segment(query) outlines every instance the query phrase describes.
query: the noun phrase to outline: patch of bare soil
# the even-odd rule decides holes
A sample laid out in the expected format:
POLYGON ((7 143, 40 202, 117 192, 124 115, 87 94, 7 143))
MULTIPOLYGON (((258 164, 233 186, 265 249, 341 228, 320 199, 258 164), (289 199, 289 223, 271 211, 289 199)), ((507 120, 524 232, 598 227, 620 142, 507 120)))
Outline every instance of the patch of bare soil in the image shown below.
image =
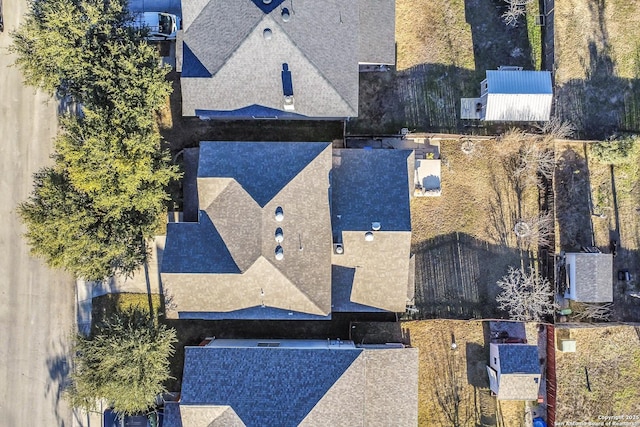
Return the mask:
MULTIPOLYGON (((586 325, 582 327, 556 327, 556 339, 574 339, 576 343, 576 353, 556 352, 557 402, 556 425, 567 425, 571 422, 602 422, 601 416, 640 416, 640 344, 638 328, 630 326, 592 326, 586 325)), ((629 422, 629 425, 637 425, 638 420, 633 418, 622 418, 618 422, 629 422)))
POLYGON ((489 355, 488 350, 489 334, 487 322, 474 321, 430 320, 402 322, 403 332, 410 337, 411 345, 419 349, 419 425, 427 427, 448 427, 454 425, 461 427, 508 426, 519 426, 524 418, 524 404, 506 404, 499 413, 496 400, 490 393, 486 367, 489 355))

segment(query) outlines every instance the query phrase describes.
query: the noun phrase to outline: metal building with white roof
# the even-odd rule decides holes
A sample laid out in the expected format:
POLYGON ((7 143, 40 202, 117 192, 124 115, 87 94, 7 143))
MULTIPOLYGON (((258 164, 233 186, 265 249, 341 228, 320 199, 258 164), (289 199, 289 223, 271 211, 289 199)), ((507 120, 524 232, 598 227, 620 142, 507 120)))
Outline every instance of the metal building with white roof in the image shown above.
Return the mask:
POLYGON ((462 98, 461 103, 461 119, 477 119, 489 121, 548 121, 550 118, 553 93, 550 71, 525 71, 517 69, 503 69, 501 70, 486 70, 486 79, 481 82, 481 98, 462 98))

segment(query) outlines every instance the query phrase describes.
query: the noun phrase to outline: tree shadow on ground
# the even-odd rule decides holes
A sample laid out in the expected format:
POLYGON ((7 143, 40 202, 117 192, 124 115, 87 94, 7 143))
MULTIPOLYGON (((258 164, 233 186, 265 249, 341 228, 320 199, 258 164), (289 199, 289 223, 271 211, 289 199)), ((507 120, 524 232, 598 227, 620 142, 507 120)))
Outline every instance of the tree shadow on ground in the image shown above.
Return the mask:
POLYGON ((50 356, 46 360, 47 369, 49 374, 44 393, 45 397, 49 396, 53 399, 54 414, 59 426, 64 427, 65 425, 66 414, 61 413, 61 407, 68 405, 64 401, 65 391, 69 385, 71 369, 70 355, 67 350, 68 348, 68 343, 58 342, 53 349, 49 352, 50 356))
POLYGON ((558 224, 560 250, 573 251, 579 250, 583 246, 591 246, 593 242, 593 231, 591 211, 590 186, 587 163, 583 153, 578 153, 572 148, 565 148, 559 158, 555 171, 554 182, 556 213, 556 220, 558 224))
POLYGON ((414 250, 416 254, 416 281, 415 304, 419 311, 420 318, 450 318, 459 319, 482 318, 501 318, 507 315, 498 309, 495 299, 500 290, 496 283, 506 272, 509 266, 519 266, 521 261, 521 252, 516 248, 491 244, 463 233, 452 233, 424 241, 414 250))
MULTIPOLYGON (((636 46, 634 57, 634 78, 623 78, 616 75, 616 65, 611 55, 612 49, 605 20, 605 1, 592 1, 587 3, 592 13, 598 20, 598 30, 588 45, 588 58, 581 58, 578 51, 576 57, 567 60, 581 61, 586 73, 586 79, 573 79, 556 87, 555 96, 556 114, 563 120, 571 122, 575 127, 579 136, 590 139, 604 139, 619 131, 640 132, 640 45, 636 46)), ((558 66, 563 67, 562 62, 558 66)))

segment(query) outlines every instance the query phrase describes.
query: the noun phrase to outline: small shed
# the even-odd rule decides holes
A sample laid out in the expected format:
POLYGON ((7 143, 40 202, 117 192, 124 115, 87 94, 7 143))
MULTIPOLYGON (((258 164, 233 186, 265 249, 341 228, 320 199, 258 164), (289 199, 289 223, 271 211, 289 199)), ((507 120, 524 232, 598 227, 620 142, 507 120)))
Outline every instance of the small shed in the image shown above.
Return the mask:
POLYGON ((548 121, 550 118, 553 94, 551 75, 550 71, 527 71, 507 68, 506 69, 486 71, 486 79, 481 82, 481 89, 480 98, 462 98, 461 103, 461 119, 478 119, 488 121, 548 121))
POLYGON ((601 303, 613 301, 613 258, 612 254, 595 253, 566 253, 565 261, 566 265, 567 287, 565 293, 565 297, 575 301, 582 302, 601 303))
POLYGON ((496 395, 498 400, 521 400, 526 401, 538 399, 541 374, 541 369, 538 356, 538 349, 536 345, 518 344, 504 344, 490 343, 490 362, 487 368, 491 391, 496 395))

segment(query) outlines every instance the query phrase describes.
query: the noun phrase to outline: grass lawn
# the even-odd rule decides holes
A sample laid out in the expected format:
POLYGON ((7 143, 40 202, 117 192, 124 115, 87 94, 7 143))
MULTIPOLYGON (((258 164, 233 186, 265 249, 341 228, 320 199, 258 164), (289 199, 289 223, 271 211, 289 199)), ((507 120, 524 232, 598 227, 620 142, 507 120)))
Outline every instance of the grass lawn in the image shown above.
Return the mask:
POLYGON ((535 23, 536 18, 540 13, 539 2, 536 0, 526 5, 526 18, 527 34, 531 49, 531 58, 534 70, 542 70, 542 34, 541 27, 535 23))
POLYGON ((538 189, 534 184, 519 191, 515 188, 505 166, 517 148, 493 140, 475 141, 475 151, 470 155, 464 154, 461 149, 462 141, 456 140, 441 141, 441 153, 444 158, 441 177, 443 194, 439 197, 413 198, 411 207, 413 235, 413 250, 416 255, 416 305, 422 318, 487 318, 501 315, 496 306, 495 297, 499 291, 496 282, 506 273, 509 266, 519 267, 522 259, 526 265, 533 257, 537 248, 521 248, 512 229, 519 218, 534 216, 538 214, 538 189))
POLYGON ((490 394, 486 365, 488 361, 488 322, 444 320, 402 322, 402 329, 409 335, 412 346, 419 349, 419 359, 418 422, 419 426, 440 427, 448 427, 452 425, 463 427, 490 426, 520 426, 524 416, 524 402, 498 402, 490 394), (451 398, 456 389, 459 399, 457 406, 451 398), (452 350, 451 345, 453 339, 457 343, 457 350, 452 350), (453 424, 447 416, 453 416, 459 423, 453 424))
POLYGON ((133 293, 119 293, 117 294, 109 294, 93 298, 92 303, 92 327, 98 322, 109 317, 118 311, 122 311, 136 307, 146 312, 152 312, 156 318, 162 313, 162 298, 159 294, 133 293))
MULTIPOLYGON (((640 415, 640 351, 638 331, 633 326, 623 326, 593 327, 556 328, 556 337, 576 339, 576 353, 563 353, 556 350, 557 404, 556 422, 600 422, 599 416, 640 415), (587 389, 587 374, 591 390, 587 389)), ((631 425, 637 424, 637 420, 622 419, 618 422, 627 422, 631 425)))
MULTIPOLYGON (((495 69, 501 65, 514 65, 533 69, 526 25, 508 27, 502 22, 501 15, 504 9, 492 0, 456 0, 442 1, 420 0, 396 0, 396 23, 397 65, 396 70, 384 73, 375 72, 361 73, 359 117, 350 121, 347 128, 349 134, 396 133, 403 127, 419 131, 457 132, 465 129, 465 124, 460 119, 460 97, 478 97, 486 69, 495 69)), ((473 130, 482 133, 489 132, 482 128, 473 130)))
POLYGON ((624 0, 612 0, 599 2, 584 0, 568 0, 555 3, 556 101, 556 111, 562 119, 572 121, 583 136, 593 139, 604 138, 619 129, 635 132, 640 132, 640 34, 637 30, 637 21, 640 14, 640 2, 624 0))

